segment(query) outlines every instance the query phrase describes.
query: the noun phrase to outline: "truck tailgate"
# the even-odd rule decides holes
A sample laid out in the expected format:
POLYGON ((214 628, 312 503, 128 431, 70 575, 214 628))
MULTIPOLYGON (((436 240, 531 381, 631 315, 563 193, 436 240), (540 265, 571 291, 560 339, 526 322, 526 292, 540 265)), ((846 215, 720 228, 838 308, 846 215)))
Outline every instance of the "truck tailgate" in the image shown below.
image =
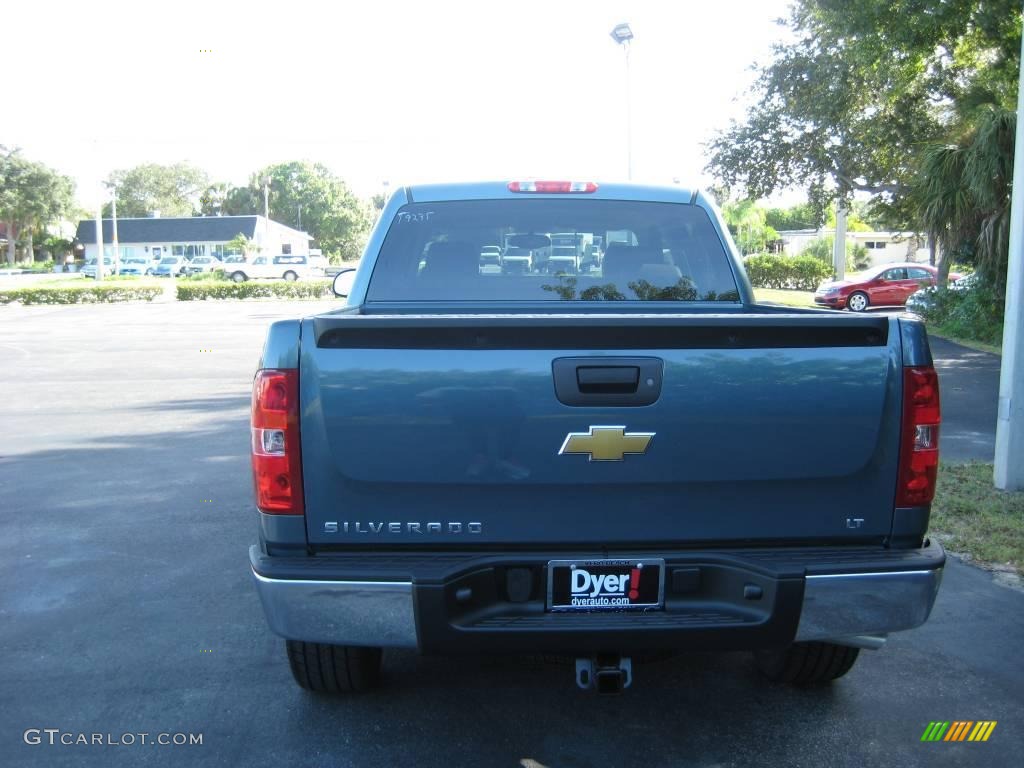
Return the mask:
POLYGON ((312 547, 425 544, 447 547, 516 544, 679 546, 726 542, 878 542, 890 534, 896 480, 901 392, 899 335, 896 318, 812 315, 696 314, 662 315, 429 315, 327 315, 303 321, 300 376, 301 430, 307 533, 312 547), (567 404, 555 393, 556 360, 582 361, 587 366, 640 358, 657 365, 661 392, 652 404, 567 404), (586 437, 599 427, 619 427, 611 446, 646 451, 623 454, 621 460, 590 460, 587 454, 562 452, 571 433, 586 437), (624 439, 631 435, 650 435, 644 446, 624 439))

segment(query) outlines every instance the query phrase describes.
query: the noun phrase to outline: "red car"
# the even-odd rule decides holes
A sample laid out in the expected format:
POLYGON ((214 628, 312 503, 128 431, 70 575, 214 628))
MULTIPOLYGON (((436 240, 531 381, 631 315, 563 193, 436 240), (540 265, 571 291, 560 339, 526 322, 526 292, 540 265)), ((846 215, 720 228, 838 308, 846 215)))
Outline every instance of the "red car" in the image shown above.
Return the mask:
MULTIPOLYGON (((875 267, 848 280, 823 283, 813 296, 816 304, 836 309, 847 308, 855 312, 863 312, 870 307, 887 306, 903 306, 910 295, 924 287, 934 286, 936 282, 937 268, 926 264, 900 263, 875 267)), ((960 279, 960 274, 949 273, 949 281, 960 279)))

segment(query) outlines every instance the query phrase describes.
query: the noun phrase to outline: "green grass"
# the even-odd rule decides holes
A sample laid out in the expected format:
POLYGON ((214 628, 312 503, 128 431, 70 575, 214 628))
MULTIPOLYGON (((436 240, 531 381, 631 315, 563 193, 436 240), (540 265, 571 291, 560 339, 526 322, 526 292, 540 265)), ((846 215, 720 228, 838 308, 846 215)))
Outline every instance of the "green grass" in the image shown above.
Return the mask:
POLYGON ((786 289, 754 288, 755 299, 759 302, 767 302, 799 307, 814 307, 813 295, 813 291, 805 291, 786 289))
POLYGON ((944 464, 940 467, 937 491, 932 507, 930 534, 949 550, 959 553, 968 553, 972 559, 989 564, 1008 565, 1018 569, 1024 567, 1024 493, 1005 493, 993 487, 993 465, 981 463, 957 464, 944 464))

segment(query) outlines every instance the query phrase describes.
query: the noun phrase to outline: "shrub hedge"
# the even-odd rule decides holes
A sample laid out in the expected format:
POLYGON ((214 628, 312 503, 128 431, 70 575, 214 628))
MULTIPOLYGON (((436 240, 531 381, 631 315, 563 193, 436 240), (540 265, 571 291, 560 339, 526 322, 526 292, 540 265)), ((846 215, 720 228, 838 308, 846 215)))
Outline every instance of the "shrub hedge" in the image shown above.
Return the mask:
POLYGON ((13 269, 41 273, 48 273, 53 271, 54 261, 51 259, 44 261, 35 261, 31 262, 27 261, 17 262, 10 266, 5 260, 0 264, 0 269, 13 269))
POLYGON ((747 257, 744 261, 746 272, 753 286, 757 287, 783 289, 815 290, 822 281, 832 278, 833 272, 831 266, 812 256, 791 256, 764 254, 747 257))
POLYGON ((955 337, 998 345, 1002 339, 1005 297, 990 283, 979 278, 975 284, 964 290, 941 289, 933 293, 924 308, 918 311, 926 320, 941 333, 955 337))
POLYGON ((113 285, 103 284, 42 286, 5 289, 0 289, 0 304, 19 302, 26 305, 43 304, 111 303, 137 300, 150 301, 162 294, 163 288, 155 286, 142 286, 124 283, 113 285))
POLYGON ((216 269, 209 272, 196 273, 180 277, 177 279, 195 282, 224 281, 227 279, 225 271, 220 269, 216 269))
POLYGON ((179 281, 176 286, 176 294, 179 301, 219 299, 271 298, 316 299, 331 295, 331 281, 325 280, 316 281, 247 281, 243 283, 207 281, 179 281))

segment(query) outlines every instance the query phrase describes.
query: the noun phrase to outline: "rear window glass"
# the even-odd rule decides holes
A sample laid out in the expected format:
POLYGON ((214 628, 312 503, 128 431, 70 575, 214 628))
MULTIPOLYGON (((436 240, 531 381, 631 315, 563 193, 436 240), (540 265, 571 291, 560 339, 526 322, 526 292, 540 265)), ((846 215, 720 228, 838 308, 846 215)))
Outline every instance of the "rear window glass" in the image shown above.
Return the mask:
POLYGON ((697 206, 667 203, 546 198, 542 199, 463 201, 405 205, 397 214, 388 231, 368 286, 367 301, 738 301, 738 291, 727 254, 706 212, 697 206), (499 259, 481 258, 491 244, 498 244, 499 259))

